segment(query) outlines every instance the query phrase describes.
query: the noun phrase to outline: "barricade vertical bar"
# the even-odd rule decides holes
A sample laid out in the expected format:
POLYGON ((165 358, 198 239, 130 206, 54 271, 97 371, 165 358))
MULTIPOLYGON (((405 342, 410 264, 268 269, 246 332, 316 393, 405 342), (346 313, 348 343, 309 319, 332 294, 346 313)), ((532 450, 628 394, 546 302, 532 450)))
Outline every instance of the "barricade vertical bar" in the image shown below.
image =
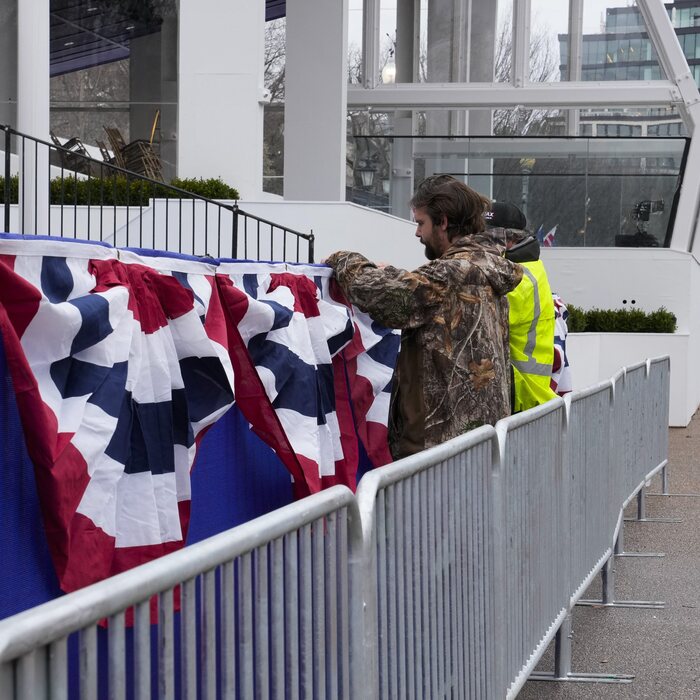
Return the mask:
POLYGON ((80 631, 79 640, 80 693, 81 700, 97 697, 97 630, 94 624, 80 631))
POLYGON ((260 698, 268 698, 270 693, 269 689, 270 677, 269 651, 270 635, 270 622, 268 612, 269 599, 268 592, 268 547, 260 547, 255 550, 254 568, 255 596, 254 617, 256 692, 260 698))
POLYGON ((405 635, 406 663, 403 671, 406 682, 406 696, 411 699, 416 698, 416 685, 415 681, 416 663, 416 631, 414 620, 416 613, 416 607, 414 603, 414 587, 412 583, 413 579, 415 547, 417 540, 413 536, 413 524, 417 513, 413 507, 413 497, 415 482, 415 478, 406 481, 403 490, 402 517, 400 521, 403 535, 403 541, 400 549, 402 560, 399 564, 402 568, 402 586, 405 592, 402 608, 406 626, 405 635))
POLYGON ((324 519, 319 519, 312 525, 312 601, 308 611, 312 617, 313 643, 313 656, 312 671, 314 698, 325 699, 326 681, 325 675, 326 665, 325 632, 326 620, 323 603, 325 599, 324 560, 324 519))
POLYGON ((312 588, 313 582, 312 559, 312 538, 311 525, 306 525, 300 530, 299 547, 299 625, 300 629, 299 639, 300 653, 299 657, 300 675, 300 697, 306 700, 311 700, 313 693, 313 603, 312 588))
MULTIPOLYGON (((505 489, 503 473, 505 436, 501 430, 497 428, 497 440, 493 451, 491 471, 492 490, 491 515, 486 521, 496 549, 492 552, 494 572, 494 627, 496 638, 507 639, 507 627, 505 611, 505 604, 507 597, 506 578, 508 574, 505 558, 507 525, 505 511, 504 489, 505 489)), ((509 684, 507 673, 509 647, 505 644, 496 644, 494 650, 494 671, 495 681, 492 685, 498 696, 504 696, 509 684)))
POLYGON ((134 606, 134 696, 136 700, 148 700, 151 696, 151 650, 150 599, 134 606))
POLYGON ((383 533, 384 546, 384 555, 387 565, 386 588, 386 602, 387 632, 386 642, 382 647, 385 651, 385 662, 387 673, 389 697, 400 697, 399 689, 398 664, 397 656, 399 635, 398 629, 397 592, 396 555, 395 549, 397 525, 396 494, 396 487, 392 485, 383 490, 385 505, 385 521, 383 533))
POLYGON ((423 608, 422 603, 421 556, 421 540, 422 536, 420 474, 412 480, 411 499, 411 547, 412 559, 409 575, 414 584, 409 590, 413 593, 412 607, 414 611, 415 647, 413 656, 414 662, 414 696, 418 698, 422 697, 424 669, 423 664, 423 631, 422 624, 423 608))
MULTIPOLYGON (((350 543, 350 528, 348 524, 349 517, 359 521, 359 517, 348 513, 348 509, 344 509, 338 518, 336 535, 338 578, 337 582, 339 618, 338 623, 338 697, 349 700, 351 696, 351 672, 350 667, 351 657, 355 663, 362 664, 363 675, 367 674, 367 667, 362 661, 362 656, 355 657, 355 640, 358 639, 362 650, 364 626, 363 617, 361 585, 359 581, 353 581, 351 586, 351 577, 355 574, 358 567, 353 565, 351 560, 355 550, 362 556, 362 546, 361 529, 358 522, 355 529, 359 531, 356 542, 350 543), (351 630, 353 626, 358 628, 358 632, 353 639, 351 630), (351 596, 358 595, 357 601, 351 596), (351 545, 355 548, 350 550, 351 545)), ((369 572, 365 571, 363 575, 367 576, 369 572)))
POLYGON ((173 628, 173 590, 170 589, 159 595, 159 624, 158 628, 159 638, 159 656, 158 661, 159 697, 168 700, 174 699, 174 651, 173 628))
MULTIPOLYGON (((49 671, 49 685, 51 700, 67 700, 68 696, 68 662, 67 639, 68 638, 64 637, 49 645, 48 653, 49 671)), ((2 685, 0 681, 0 697, 11 697, 5 696, 2 692, 2 685)))
POLYGON ((423 675, 423 697, 428 697, 432 691, 432 662, 431 651, 432 643, 430 631, 431 627, 431 614, 430 577, 433 570, 430 559, 434 550, 429 544, 430 498, 430 481, 428 472, 423 472, 419 475, 421 499, 421 569, 419 577, 421 583, 422 599, 421 603, 423 632, 422 639, 423 675))
POLYGON ((326 617, 324 647, 326 651, 326 666, 325 693, 328 698, 332 700, 339 697, 338 676, 338 656, 337 651, 338 619, 337 554, 337 519, 336 514, 329 514, 326 518, 326 534, 323 540, 324 547, 323 560, 325 564, 324 588, 325 592, 323 606, 326 611, 326 617))
POLYGON ((40 647, 32 650, 20 658, 17 664, 17 694, 18 700, 30 699, 43 700, 48 696, 46 647, 40 647))
POLYGON ((294 700, 299 699, 300 685, 300 676, 299 672, 301 664, 300 660, 299 637, 299 591, 298 587, 299 573, 299 558, 298 533, 292 533, 284 537, 285 549, 285 556, 284 560, 285 570, 285 661, 286 686, 290 697, 294 700))
POLYGON ((443 653, 441 657, 441 691, 444 696, 452 695, 449 691, 450 685, 450 672, 451 658, 449 638, 449 587, 448 530, 447 525, 448 505, 446 489, 446 475, 449 462, 436 467, 441 498, 440 507, 438 511, 439 521, 437 532, 439 536, 441 584, 438 591, 439 595, 439 608, 441 612, 438 620, 442 628, 440 639, 443 645, 443 653))
POLYGON ((498 633, 505 634, 502 621, 503 603, 502 585, 503 581, 503 530, 501 461, 496 435, 481 446, 480 451, 487 453, 483 457, 477 452, 475 459, 486 462, 478 482, 481 496, 479 500, 478 523, 483 523, 486 546, 482 555, 483 566, 488 575, 480 586, 482 604, 478 609, 485 647, 485 661, 481 677, 481 686, 486 697, 497 697, 504 692, 502 655, 504 650, 503 645, 496 643, 498 633), (489 635, 489 628, 494 632, 489 635))
POLYGON ((201 582, 201 593, 202 597, 201 612, 201 663, 202 697, 206 700, 215 700, 216 694, 216 570, 212 569, 203 574, 201 582))
POLYGON ((373 509, 363 523, 360 517, 358 504, 355 500, 344 525, 348 554, 347 565, 348 623, 349 653, 343 655, 344 663, 343 680, 349 694, 341 696, 353 700, 362 700, 366 697, 375 700, 378 696, 375 684, 376 678, 374 671, 376 659, 375 648, 370 644, 376 629, 376 573, 372 569, 373 557, 369 556, 363 532, 363 524, 373 532, 375 527, 372 521, 373 509))
POLYGON ((125 614, 121 612, 109 618, 108 635, 108 680, 110 700, 124 700, 126 693, 125 663, 126 659, 125 634, 125 614))
POLYGON ((283 700, 285 691, 285 667, 284 611, 284 589, 285 591, 283 539, 277 538, 270 545, 271 568, 270 573, 271 589, 271 625, 270 696, 276 700, 283 700))
POLYGON ((448 500, 447 519, 449 530, 448 542, 449 572, 448 587, 447 591, 449 598, 448 623, 450 632, 448 642, 450 653, 450 681, 451 695, 458 698, 460 694, 460 678, 457 670, 459 649, 456 636, 457 612, 456 592, 458 580, 455 574, 456 554, 455 548, 456 538, 455 522, 457 515, 457 509, 454 502, 455 490, 454 486, 455 459, 451 458, 446 465, 445 491, 448 500))
POLYGON ((244 698, 254 698, 254 666, 252 604, 253 579, 252 574, 252 555, 248 553, 241 556, 238 560, 238 581, 237 589, 239 640, 239 695, 244 698))
POLYGON ((11 699, 16 698, 15 687, 15 673, 14 668, 15 664, 12 662, 0 663, 0 697, 11 699))
POLYGON ((195 579, 189 579, 180 586, 181 599, 180 622, 180 663, 181 693, 188 700, 194 700, 197 695, 197 654, 196 631, 196 588, 195 579))
POLYGON ((473 590, 479 590, 475 580, 470 578, 469 569, 471 562, 469 540, 472 534, 472 529, 469 524, 471 519, 476 514, 467 510, 467 493, 474 493, 472 487, 473 473, 465 470, 456 474, 456 485, 455 490, 458 495, 458 499, 462 507, 458 508, 458 554, 460 566, 457 572, 459 580, 458 595, 460 628, 459 641, 459 653, 462 697, 467 698, 477 697, 474 691, 474 686, 479 677, 473 672, 474 666, 471 659, 471 636, 469 632, 473 619, 471 613, 471 604, 474 599, 473 590))
POLYGON ((377 495, 375 519, 376 549, 370 553, 377 563, 377 603, 376 608, 378 621, 376 634, 378 635, 377 647, 380 698, 389 697, 389 647, 388 643, 389 635, 388 588, 386 534, 386 507, 385 503, 386 497, 385 491, 381 490, 377 495))
POLYGON ((222 669, 222 697, 226 700, 234 700, 236 695, 236 648, 234 590, 235 586, 234 571, 234 564, 231 560, 222 566, 221 579, 221 647, 222 669))
MULTIPOLYGON (((442 655, 442 649, 440 643, 440 636, 441 630, 439 620, 439 589, 440 585, 438 553, 439 543, 437 539, 437 531, 438 513, 441 505, 438 498, 430 498, 429 503, 429 544, 431 555, 431 565, 429 574, 430 594, 430 616, 431 620, 430 633, 431 675, 433 697, 439 697, 441 681, 439 659, 442 655)), ((439 494, 435 470, 429 470, 429 494, 439 494)))
POLYGON ((397 683, 396 687, 399 697, 407 697, 406 685, 407 625, 408 611, 405 604, 405 584, 403 564, 406 556, 404 537, 404 530, 406 519, 406 514, 403 507, 404 503, 404 489, 406 482, 400 481, 394 487, 394 505, 395 537, 390 539, 394 553, 390 555, 394 561, 395 573, 396 631, 394 654, 397 658, 396 668, 397 672, 397 683))

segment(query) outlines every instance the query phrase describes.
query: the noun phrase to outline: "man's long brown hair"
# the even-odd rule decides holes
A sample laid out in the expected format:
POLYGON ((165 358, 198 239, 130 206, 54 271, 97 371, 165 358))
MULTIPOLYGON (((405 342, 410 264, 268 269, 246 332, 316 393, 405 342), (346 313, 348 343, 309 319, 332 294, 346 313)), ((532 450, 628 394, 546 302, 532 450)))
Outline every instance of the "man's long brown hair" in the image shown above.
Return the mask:
POLYGON ((433 175, 423 180, 418 186, 410 202, 410 206, 414 209, 423 208, 431 218, 433 225, 439 225, 445 216, 447 223, 447 234, 450 241, 459 236, 481 232, 485 230, 484 212, 488 211, 491 206, 490 200, 455 178, 449 175, 433 175))

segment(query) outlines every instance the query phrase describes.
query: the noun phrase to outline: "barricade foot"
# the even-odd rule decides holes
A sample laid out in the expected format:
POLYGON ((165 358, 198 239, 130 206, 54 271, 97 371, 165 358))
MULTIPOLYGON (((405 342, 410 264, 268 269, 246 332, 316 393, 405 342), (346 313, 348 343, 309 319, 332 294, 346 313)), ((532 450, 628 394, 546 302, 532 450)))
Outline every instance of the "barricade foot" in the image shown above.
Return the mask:
POLYGON ((622 674, 610 674, 582 673, 569 673, 563 676, 557 676, 553 673, 541 672, 532 672, 527 680, 539 681, 560 682, 581 682, 604 683, 619 683, 630 684, 634 678, 634 675, 622 674))
POLYGON ((615 556, 618 557, 665 557, 665 553, 656 553, 634 552, 629 552, 623 551, 625 552, 616 553, 615 556))
POLYGON ((682 519, 672 518, 625 518, 623 522, 653 522, 676 523, 680 523, 684 521, 682 519))
POLYGON ((654 496, 675 497, 681 497, 700 498, 700 493, 675 493, 649 492, 645 495, 650 496, 654 496))
POLYGON ((602 600, 582 599, 576 602, 576 605, 595 607, 609 607, 634 608, 661 609, 665 607, 665 601, 623 601, 603 602, 602 600))

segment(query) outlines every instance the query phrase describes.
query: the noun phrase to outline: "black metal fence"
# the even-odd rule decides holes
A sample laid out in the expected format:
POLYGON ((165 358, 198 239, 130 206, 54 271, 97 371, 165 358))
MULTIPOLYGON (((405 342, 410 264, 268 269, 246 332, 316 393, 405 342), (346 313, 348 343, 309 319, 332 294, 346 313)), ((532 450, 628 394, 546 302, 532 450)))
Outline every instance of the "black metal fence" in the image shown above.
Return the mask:
POLYGON ((84 148, 74 149, 70 141, 60 146, 20 133, 8 126, 0 126, 4 134, 5 169, 0 194, 4 208, 4 231, 29 235, 43 235, 106 242, 117 247, 142 248, 221 258, 309 262, 314 260, 314 233, 303 233, 245 212, 237 204, 220 202, 127 170, 105 160, 98 160, 87 155, 84 148))

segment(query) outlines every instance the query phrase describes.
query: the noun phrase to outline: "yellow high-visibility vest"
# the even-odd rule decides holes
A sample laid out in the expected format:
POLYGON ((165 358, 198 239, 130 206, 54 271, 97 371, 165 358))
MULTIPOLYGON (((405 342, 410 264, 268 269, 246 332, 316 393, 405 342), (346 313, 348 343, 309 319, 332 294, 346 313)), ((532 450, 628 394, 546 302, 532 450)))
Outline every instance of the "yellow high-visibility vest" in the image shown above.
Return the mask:
POLYGON ((523 277, 519 285, 507 295, 509 303, 510 358, 513 369, 514 389, 514 401, 513 412, 522 411, 550 400, 557 396, 550 386, 554 349, 555 311, 550 287, 543 263, 538 261, 520 263, 523 269, 523 277))

